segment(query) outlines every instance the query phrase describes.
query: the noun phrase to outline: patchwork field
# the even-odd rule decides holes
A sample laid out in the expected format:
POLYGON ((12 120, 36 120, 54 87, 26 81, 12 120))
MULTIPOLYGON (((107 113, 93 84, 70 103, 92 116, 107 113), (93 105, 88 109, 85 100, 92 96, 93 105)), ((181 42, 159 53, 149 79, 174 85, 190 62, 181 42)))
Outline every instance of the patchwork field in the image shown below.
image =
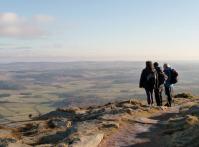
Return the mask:
MULTIPOLYGON (((7 121, 27 119, 29 114, 35 115, 39 115, 55 109, 59 107, 78 106, 82 107, 87 106, 105 103, 111 101, 121 100, 133 98, 137 99, 146 97, 143 89, 139 89, 138 86, 140 73, 145 63, 137 62, 77 62, 55 63, 45 63, 20 63, 0 64, 0 123, 7 121)), ((198 85, 199 81, 199 72, 198 67, 199 63, 187 63, 189 62, 180 63, 176 63, 171 64, 176 68, 180 75, 179 83, 175 86, 175 92, 191 92, 196 95, 199 95, 198 85)))

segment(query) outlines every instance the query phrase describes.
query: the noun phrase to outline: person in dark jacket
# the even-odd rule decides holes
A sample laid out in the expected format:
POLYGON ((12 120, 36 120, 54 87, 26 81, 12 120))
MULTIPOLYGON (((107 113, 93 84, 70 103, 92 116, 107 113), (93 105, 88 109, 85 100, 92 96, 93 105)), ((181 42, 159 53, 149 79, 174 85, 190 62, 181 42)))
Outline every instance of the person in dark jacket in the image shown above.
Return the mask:
POLYGON ((155 94, 155 98, 157 106, 162 106, 162 96, 163 88, 165 80, 165 75, 161 68, 157 62, 155 62, 154 65, 154 67, 156 71, 156 79, 154 92, 155 94))
POLYGON ((154 64, 150 61, 146 61, 146 68, 142 70, 142 73, 141 74, 139 87, 142 88, 144 88, 146 92, 148 105, 153 105, 153 93, 155 85, 155 79, 156 79, 155 75, 155 71, 153 65, 154 64))
POLYGON ((167 97, 168 103, 166 105, 170 107, 171 107, 172 99, 172 86, 173 86, 171 82, 172 70, 169 64, 165 63, 163 66, 165 75, 167 76, 167 78, 164 85, 165 89, 165 93, 167 97))

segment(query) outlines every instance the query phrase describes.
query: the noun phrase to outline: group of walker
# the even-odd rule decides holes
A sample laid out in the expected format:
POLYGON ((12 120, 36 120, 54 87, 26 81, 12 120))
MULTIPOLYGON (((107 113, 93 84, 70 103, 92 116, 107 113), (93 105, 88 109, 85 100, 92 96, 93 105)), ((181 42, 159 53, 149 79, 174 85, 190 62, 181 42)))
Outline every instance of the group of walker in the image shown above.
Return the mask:
POLYGON ((167 102, 165 105, 169 107, 171 107, 172 101, 172 93, 173 85, 177 83, 177 80, 178 74, 176 70, 171 68, 169 64, 165 63, 163 66, 163 71, 157 62, 153 63, 150 61, 146 61, 146 68, 142 70, 139 87, 145 89, 147 97, 147 101, 149 106, 153 105, 153 94, 155 94, 155 98, 157 106, 162 106, 162 93, 165 88, 165 93, 167 97, 167 102))

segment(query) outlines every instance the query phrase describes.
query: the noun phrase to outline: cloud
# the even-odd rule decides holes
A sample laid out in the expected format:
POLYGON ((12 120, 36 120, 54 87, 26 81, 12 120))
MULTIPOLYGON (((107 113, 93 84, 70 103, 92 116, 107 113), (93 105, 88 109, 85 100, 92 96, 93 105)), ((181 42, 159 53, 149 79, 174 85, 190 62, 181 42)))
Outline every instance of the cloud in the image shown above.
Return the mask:
POLYGON ((13 23, 17 23, 19 21, 19 17, 14 13, 0 13, 0 23, 10 24, 13 23))
MULTIPOLYGON (((42 27, 37 24, 32 20, 31 19, 29 20, 22 16, 20 16, 15 13, 10 13, 10 12, 8 13, 0 13, 0 37, 17 38, 36 38, 41 37, 46 35, 47 33, 42 27)), ((50 16, 40 15, 39 17, 37 16, 38 21, 48 21, 52 20, 53 16, 52 19, 50 16)))
POLYGON ((4 37, 19 38, 33 38, 40 37, 46 34, 45 33, 45 32, 39 28, 35 26, 31 25, 23 24, 18 25, 12 24, 13 25, 9 25, 5 26, 7 25, 0 26, 0 37, 4 37))
POLYGON ((54 17, 46 15, 45 15, 39 14, 41 15, 37 15, 33 17, 34 20, 40 23, 53 22, 55 20, 54 17))
POLYGON ((9 50, 14 50, 12 49, 17 50, 29 50, 34 49, 30 46, 18 46, 14 45, 16 46, 10 46, 6 47, 4 46, 0 46, 0 51, 1 51, 4 50, 2 51, 9 50))

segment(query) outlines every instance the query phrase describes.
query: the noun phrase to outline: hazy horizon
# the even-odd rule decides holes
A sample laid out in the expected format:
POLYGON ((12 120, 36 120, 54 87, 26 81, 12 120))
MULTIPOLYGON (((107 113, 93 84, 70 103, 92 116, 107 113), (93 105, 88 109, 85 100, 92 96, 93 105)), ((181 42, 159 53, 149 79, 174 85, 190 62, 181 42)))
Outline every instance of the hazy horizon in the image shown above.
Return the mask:
POLYGON ((61 0, 57 1, 49 0, 24 0, 16 1, 9 0, 0 2, 1 11, 0 12, 0 55, 1 61, 7 61, 16 62, 25 61, 29 62, 34 61, 59 61, 74 60, 72 61, 91 60, 103 61, 110 60, 131 60, 135 61, 154 60, 164 60, 168 61, 173 60, 199 60, 199 44, 198 40, 199 36, 199 22, 198 18, 199 14, 199 1, 193 0, 188 1, 184 0, 167 1, 151 0, 152 1, 144 0, 137 1, 127 0, 123 1, 117 0, 106 0, 97 1, 87 0, 83 1, 79 0, 75 1, 61 0))
POLYGON ((4 59, 0 59, 0 64, 6 64, 23 63, 68 63, 72 62, 71 63, 75 62, 79 63, 84 62, 97 62, 95 63, 100 62, 98 63, 103 62, 101 63, 106 62, 133 62, 131 63, 135 62, 144 63, 147 61, 158 62, 163 64, 164 63, 170 63, 168 64, 177 63, 199 63, 199 60, 149 60, 151 59, 147 60, 118 60, 120 59, 112 60, 114 59, 108 60, 100 60, 102 59, 96 60, 91 60, 93 59, 86 60, 86 59, 84 60, 80 59, 82 60, 68 59, 53 59, 51 60, 43 58, 39 58, 41 59, 30 59, 26 60, 22 59, 18 60, 14 59, 14 60, 9 59, 5 60, 4 59))

